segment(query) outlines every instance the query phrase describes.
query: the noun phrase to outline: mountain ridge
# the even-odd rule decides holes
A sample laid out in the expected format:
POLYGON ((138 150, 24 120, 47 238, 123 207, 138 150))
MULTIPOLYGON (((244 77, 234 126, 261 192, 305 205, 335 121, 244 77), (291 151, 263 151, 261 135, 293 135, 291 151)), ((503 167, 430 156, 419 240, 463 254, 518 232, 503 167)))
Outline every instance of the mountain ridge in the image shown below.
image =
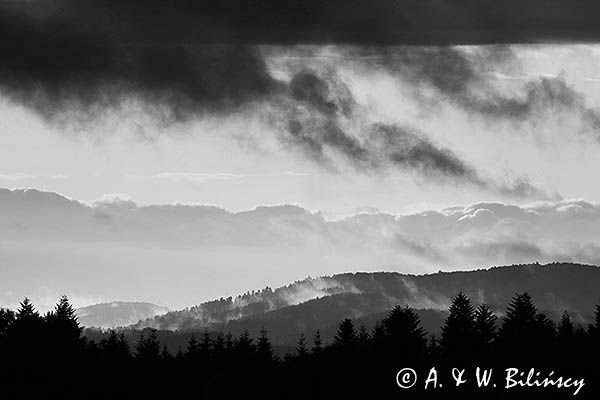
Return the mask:
POLYGON ((169 311, 168 308, 151 303, 145 302, 136 302, 114 301, 112 302, 106 302, 78 308, 76 312, 77 317, 80 324, 85 327, 92 327, 110 329, 130 325, 144 319, 151 318, 169 311))
POLYGON ((452 298, 460 291, 465 292, 476 304, 486 302, 498 313, 502 313, 514 293, 526 291, 530 293, 540 309, 556 318, 564 311, 568 311, 575 322, 582 323, 587 321, 600 298, 600 268, 591 264, 556 263, 545 264, 519 264, 466 271, 439 272, 419 275, 394 272, 366 272, 346 273, 301 280, 274 290, 268 287, 260 291, 252 291, 236 297, 221 298, 138 322, 132 326, 137 329, 152 328, 167 330, 196 330, 201 329, 241 331, 245 329, 256 331, 263 328, 283 334, 301 331, 319 329, 345 318, 361 318, 383 312, 398 304, 420 309, 443 311, 447 308, 452 298))

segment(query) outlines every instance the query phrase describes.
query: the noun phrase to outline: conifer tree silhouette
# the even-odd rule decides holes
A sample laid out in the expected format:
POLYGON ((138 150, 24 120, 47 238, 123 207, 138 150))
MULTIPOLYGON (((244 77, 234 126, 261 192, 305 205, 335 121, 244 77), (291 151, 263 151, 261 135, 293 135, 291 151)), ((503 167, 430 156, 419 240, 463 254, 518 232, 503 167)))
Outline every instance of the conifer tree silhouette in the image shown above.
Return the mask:
POLYGON ((561 320, 557 328, 557 338, 560 345, 569 347, 574 337, 575 329, 572 323, 569 315, 567 311, 564 311, 562 315, 561 320))
POLYGON ((318 328, 315 332, 313 339, 313 346, 311 351, 313 355, 319 355, 322 353, 323 349, 323 345, 321 337, 320 331, 318 328))
POLYGON ((123 331, 118 336, 118 344, 119 352, 124 360, 126 359, 130 359, 131 357, 131 352, 128 341, 127 340, 123 331))
POLYGON ((567 360, 571 359, 573 353, 577 353, 575 350, 576 344, 575 340, 576 330, 567 311, 564 311, 557 327, 556 338, 557 356, 560 357, 561 362, 567 362, 567 360))
POLYGON ((401 356, 408 360, 417 359, 425 355, 427 342, 425 330, 421 326, 420 317, 411 307, 405 306, 406 307, 396 306, 388 313, 387 317, 383 319, 382 324, 385 331, 385 351, 387 357, 396 358, 401 356))
POLYGON ((333 342, 336 347, 353 347, 356 343, 356 333, 352 319, 346 318, 339 323, 338 330, 333 342))
POLYGON ((15 324, 33 324, 37 325, 41 324, 42 320, 39 313, 36 310, 34 306, 29 299, 30 298, 25 297, 23 301, 20 303, 20 307, 17 312, 15 318, 15 324))
POLYGON ((225 340, 223 334, 220 332, 217 334, 213 344, 213 353, 215 360, 219 360, 224 356, 225 352, 225 340))
POLYGON ((516 294, 507 308, 499 333, 498 340, 501 350, 500 355, 508 357, 510 353, 516 362, 525 362, 531 360, 540 364, 549 359, 550 355, 546 349, 552 346, 555 339, 555 327, 553 322, 544 315, 537 312, 537 309, 533 303, 531 296, 527 293, 516 294))
POLYGON ((299 333, 299 338, 296 345, 296 356, 300 359, 304 359, 308 356, 309 352, 308 351, 306 338, 304 334, 305 333, 299 333))
POLYGON ((180 362, 186 360, 186 358, 185 354, 180 347, 178 350, 175 356, 175 359, 180 362))
POLYGON ((200 342, 199 349, 199 353, 201 358, 206 361, 210 358, 212 343, 212 341, 209 333, 207 329, 205 329, 203 333, 202 341, 200 342))
POLYGON ((503 320, 500 332, 503 341, 514 344, 522 344, 527 345, 527 342, 531 341, 536 328, 537 322, 536 323, 537 310, 532 301, 531 296, 526 292, 521 294, 516 294, 506 309, 506 314, 503 320))
MULTIPOLYGON (((301 377, 309 392, 336 395, 342 386, 342 393, 359 394, 361 388, 384 387, 401 364, 422 368, 451 362, 454 367, 460 355, 449 357, 448 349, 470 347, 477 353, 478 366, 491 362, 490 367, 524 366, 557 369, 562 374, 586 378, 593 383, 598 377, 595 362, 600 348, 597 333, 600 316, 600 305, 595 308, 595 319, 586 330, 575 326, 568 313, 564 312, 558 325, 538 311, 527 293, 516 294, 508 306, 500 328, 496 335, 496 317, 485 303, 475 308, 463 293, 459 293, 453 300, 442 330, 443 348, 433 335, 427 338, 416 311, 409 307, 395 307, 368 333, 364 325, 355 330, 355 322, 349 318, 340 321, 334 342, 323 346, 319 330, 314 333, 314 347, 309 352, 305 335, 300 333, 294 354, 287 353, 283 364, 276 355, 265 329, 254 340, 246 330, 236 340, 231 336, 205 330, 200 344, 193 335, 182 332, 159 332, 166 342, 163 346, 158 339, 159 331, 148 329, 138 331, 124 329, 96 335, 87 329, 88 341, 83 341, 73 308, 65 297, 61 298, 54 310, 42 318, 27 298, 16 313, 0 309, 0 350, 5 349, 0 367, 0 388, 17 387, 22 393, 6 398, 29 398, 26 388, 33 382, 46 393, 60 393, 66 400, 72 393, 80 397, 81 388, 88 387, 100 377, 107 382, 97 389, 101 398, 111 397, 107 393, 139 394, 139 380, 152 374, 163 377, 168 381, 175 379, 188 381, 202 377, 193 388, 209 398, 227 392, 238 394, 237 390, 253 395, 270 388, 279 393, 301 377), (60 343, 84 343, 76 363, 60 365, 69 358, 64 356, 68 351, 60 343), (128 362, 131 356, 125 334, 130 335, 136 332, 140 335, 135 347, 135 361, 128 362), (196 364, 185 362, 190 353, 201 354, 202 345, 211 356, 196 364), (183 343, 182 338, 189 339, 185 355, 179 351, 176 358, 167 349, 183 343), (63 381, 66 366, 72 379, 63 381), (101 339, 98 346, 92 337, 101 339), (358 383, 359 389, 347 382, 358 383)), ((147 386, 147 391, 167 397, 177 392, 172 385, 159 387, 147 386)), ((593 399, 596 389, 586 387, 593 399)), ((469 392, 465 390, 465 398, 473 398, 469 392)))
POLYGON ((538 313, 536 316, 535 321, 536 323, 534 331, 534 335, 536 340, 534 348, 541 352, 545 348, 551 347, 554 343, 556 332, 556 326, 554 322, 544 314, 538 313))
POLYGON ((469 360, 473 355, 473 344, 475 344, 477 339, 477 334, 475 320, 476 315, 474 306, 471 303, 470 299, 461 291, 453 300, 450 306, 448 315, 442 328, 442 334, 440 342, 441 348, 448 359, 455 361, 462 361, 469 360))
POLYGON ((497 318, 488 305, 484 303, 478 306, 475 312, 475 329, 477 337, 477 341, 479 349, 482 349, 490 345, 496 337, 497 329, 496 322, 497 324, 497 318))
POLYGON ((11 325, 9 331, 10 350, 19 356, 19 361, 26 362, 31 361, 32 357, 41 357, 46 350, 39 338, 45 334, 45 327, 44 320, 36 310, 30 300, 26 297, 20 304, 20 306, 15 315, 14 321, 11 325))
POLYGON ((160 355, 160 359, 163 361, 170 361, 174 358, 173 357, 166 347, 166 345, 163 345, 162 348, 160 355))
POLYGON ((256 351, 259 362, 263 366, 268 367, 273 365, 274 359, 274 354, 272 346, 266 330, 267 329, 261 328, 260 335, 257 341, 257 346, 256 351))
POLYGON ((360 324, 357 335, 357 342, 361 347, 365 347, 369 344, 370 338, 370 336, 364 324, 360 324))
POLYGON ((244 330, 240 335, 235 346, 235 352, 238 359, 249 361, 252 357, 255 351, 255 348, 253 343, 253 339, 251 338, 248 330, 244 330))
POLYGON ((431 335, 427 343, 427 351, 430 359, 433 360, 438 360, 442 358, 443 352, 438 340, 435 335, 431 335))
POLYGON ((373 345, 376 349, 380 349, 384 347, 386 343, 386 332, 385 328, 382 323, 378 321, 373 328, 371 336, 373 345))
POLYGON ((231 332, 232 331, 228 331, 225 337, 225 353, 230 356, 233 352, 235 347, 235 341, 231 332))
POLYGON ((140 336, 138 341, 135 346, 136 354, 136 359, 143 362, 148 363, 154 363, 160 359, 160 353, 161 347, 158 338, 156 329, 148 329, 149 332, 146 336, 144 331, 140 332, 140 336))
POLYGON ((46 315, 46 319, 47 334, 50 340, 53 344, 50 349, 54 356, 66 361, 77 355, 83 350, 84 344, 84 338, 82 338, 82 327, 79 326, 75 310, 69 302, 67 296, 62 295, 54 310, 46 315))
POLYGON ((190 361, 198 361, 198 360, 200 356, 200 347, 196 339, 195 338, 194 334, 192 334, 187 344, 186 350, 184 354, 185 358, 190 361))
POLYGON ((115 330, 111 330, 108 338, 103 338, 99 344, 99 346, 105 360, 111 363, 119 363, 127 361, 131 356, 128 343, 122 331, 118 336, 115 330))

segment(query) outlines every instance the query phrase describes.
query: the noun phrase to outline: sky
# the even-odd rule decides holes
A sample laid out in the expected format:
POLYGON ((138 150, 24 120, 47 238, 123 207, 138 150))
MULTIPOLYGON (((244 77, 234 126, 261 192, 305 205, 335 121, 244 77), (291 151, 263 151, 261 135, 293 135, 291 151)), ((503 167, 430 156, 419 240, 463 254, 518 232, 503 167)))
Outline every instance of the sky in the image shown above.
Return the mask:
MULTIPOLYGON (((264 117, 251 112, 220 118, 205 118, 158 128, 140 126, 136 117, 120 116, 117 121, 99 122, 91 126, 53 126, 24 107, 4 98, 0 106, 1 136, 0 184, 4 187, 34 187, 55 191, 80 200, 94 201, 107 194, 125 194, 142 204, 185 202, 217 205, 232 210, 243 210, 270 204, 299 204, 309 209, 345 213, 372 207, 395 213, 486 200, 501 200, 521 204, 546 197, 599 199, 600 186, 591 185, 600 162, 596 154, 598 144, 594 127, 580 127, 582 117, 560 105, 550 105, 526 122, 477 115, 435 92, 427 110, 413 92, 433 89, 410 87, 411 83, 383 71, 366 70, 360 66, 345 65, 334 72, 342 76, 367 118, 388 121, 417 129, 438 146, 449 149, 485 177, 503 184, 522 179, 538 189, 539 193, 512 194, 447 177, 427 176, 415 168, 403 167, 374 170, 340 159, 332 167, 301 153, 300 149, 278 139, 277 128, 261 121, 264 117)), ((600 47, 592 45, 561 45, 557 46, 512 46, 510 50, 518 65, 501 66, 489 72, 493 84, 502 90, 521 89, 537 79, 555 79, 580 95, 591 110, 598 105, 600 47)), ((321 68, 337 68, 336 49, 311 48, 312 55, 301 55, 294 59, 294 66, 319 64, 321 68)), ((287 53, 270 59, 274 74, 282 71, 291 56, 287 53)), ((482 50, 478 47, 461 51, 482 50)))
POLYGON ((448 18, 463 11, 450 9, 443 12, 428 2, 421 3, 431 18, 422 21, 408 0, 403 8, 388 0, 336 14, 307 2, 306 9, 323 15, 315 19, 285 2, 264 13, 245 7, 243 0, 231 0, 227 6, 190 10, 189 15, 216 21, 198 27, 184 15, 151 1, 143 11, 134 0, 117 5, 119 18, 103 18, 115 10, 102 1, 40 0, 32 2, 3 1, 0 5, 1 38, 0 85, 0 189, 0 240, 0 305, 14 307, 26 294, 46 309, 64 292, 79 306, 111 300, 140 300, 177 308, 270 285, 282 285, 303 277, 359 270, 389 270, 413 273, 485 267, 504 263, 563 260, 598 263, 598 233, 585 218, 595 221, 600 193, 596 172, 600 167, 600 45, 595 43, 596 27, 585 18, 593 2, 561 19, 560 7, 540 18, 534 11, 536 0, 516 13, 508 0, 504 14, 491 14, 475 5, 469 18, 448 18), (545 25, 546 17, 565 24, 557 32, 545 25), (298 25, 284 23, 290 10, 297 12, 298 25), (368 27, 362 15, 372 16, 379 24, 368 27), (482 28, 477 22, 484 17, 496 29, 482 28), (398 27, 397 20, 412 21, 411 28, 398 27))

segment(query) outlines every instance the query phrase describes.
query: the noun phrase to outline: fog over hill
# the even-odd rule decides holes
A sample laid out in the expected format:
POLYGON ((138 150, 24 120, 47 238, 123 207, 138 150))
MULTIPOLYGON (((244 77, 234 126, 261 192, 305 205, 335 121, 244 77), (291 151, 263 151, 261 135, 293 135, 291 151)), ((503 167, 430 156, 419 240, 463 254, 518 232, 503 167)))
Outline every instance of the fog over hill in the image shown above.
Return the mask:
POLYGON ((168 308, 149 303, 139 302, 111 302, 92 305, 76 309, 77 320, 83 327, 112 328, 133 324, 139 321, 164 314, 170 310, 168 308))
MULTIPOLYGON (((418 309, 438 311, 447 310, 451 299, 460 291, 464 291, 476 303, 488 303, 497 313, 501 314, 515 293, 527 291, 531 294, 538 308, 556 319, 567 310, 575 322, 586 323, 593 313, 593 308, 600 300, 600 267, 567 263, 555 263, 545 265, 536 264, 516 265, 471 271, 412 275, 396 273, 349 273, 316 278, 310 278, 273 290, 269 288, 257 292, 253 291, 236 297, 223 298, 139 322, 135 327, 140 328, 148 327, 171 330, 196 330, 201 329, 241 331, 247 329, 255 333, 264 327, 271 332, 274 342, 281 341, 302 331, 311 332, 317 329, 326 329, 344 318, 364 318, 381 313, 396 305, 409 305, 418 309)), ((444 319, 430 313, 427 321, 444 319)))

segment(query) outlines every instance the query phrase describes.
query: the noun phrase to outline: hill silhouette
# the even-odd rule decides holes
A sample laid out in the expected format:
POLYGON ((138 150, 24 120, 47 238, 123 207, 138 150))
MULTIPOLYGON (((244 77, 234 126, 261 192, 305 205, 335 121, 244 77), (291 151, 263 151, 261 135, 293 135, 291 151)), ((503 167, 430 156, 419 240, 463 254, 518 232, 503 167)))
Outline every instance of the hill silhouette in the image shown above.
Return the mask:
POLYGON ((460 272, 441 272, 423 275, 412 275, 389 272, 371 273, 351 273, 307 279, 273 290, 268 288, 235 297, 223 298, 178 311, 174 311, 139 322, 132 327, 138 329, 149 328, 186 331, 203 330, 240 332, 246 330, 255 333, 263 327, 270 331, 271 338, 275 344, 285 344, 300 331, 310 333, 319 328, 326 335, 333 330, 335 322, 345 318, 364 320, 368 326, 369 317, 382 313, 396 305, 408 305, 420 311, 422 320, 429 330, 435 332, 435 325, 442 320, 455 293, 462 291, 477 303, 487 303, 494 312, 502 313, 514 293, 528 291, 536 301, 536 305, 553 319, 559 319, 564 311, 568 311, 575 323, 588 323, 594 314, 593 306, 597 301, 597 289, 600 285, 600 267, 568 263, 556 263, 541 265, 536 263, 460 272))
POLYGON ((143 302, 124 302, 114 301, 116 302, 103 303, 82 307, 76 310, 76 314, 79 322, 83 327, 114 328, 130 325, 144 319, 151 318, 166 313, 169 309, 155 304, 143 302))

